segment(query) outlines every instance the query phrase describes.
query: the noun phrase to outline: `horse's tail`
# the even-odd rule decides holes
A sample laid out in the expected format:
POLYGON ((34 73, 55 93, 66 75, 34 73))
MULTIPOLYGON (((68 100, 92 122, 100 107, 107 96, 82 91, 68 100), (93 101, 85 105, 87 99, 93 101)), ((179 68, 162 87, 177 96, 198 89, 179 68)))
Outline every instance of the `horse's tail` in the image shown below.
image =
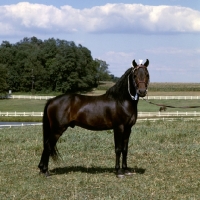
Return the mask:
POLYGON ((56 160, 57 162, 59 153, 55 144, 54 141, 52 141, 53 138, 51 134, 53 134, 51 130, 50 124, 47 111, 49 105, 51 101, 52 100, 48 100, 44 108, 43 117, 43 145, 44 149, 47 148, 50 154, 50 155, 55 162, 56 160))

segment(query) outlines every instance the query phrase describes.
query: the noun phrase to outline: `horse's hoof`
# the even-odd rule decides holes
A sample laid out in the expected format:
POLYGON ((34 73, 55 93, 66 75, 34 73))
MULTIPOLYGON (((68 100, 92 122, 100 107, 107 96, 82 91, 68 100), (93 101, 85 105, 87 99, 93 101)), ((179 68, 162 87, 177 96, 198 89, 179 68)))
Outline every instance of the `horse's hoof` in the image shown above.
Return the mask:
POLYGON ((48 178, 50 175, 49 171, 44 172, 40 171, 39 174, 40 175, 42 175, 48 178))
POLYGON ((121 179, 122 178, 126 177, 125 176, 124 174, 117 174, 116 177, 121 179))
POLYGON ((125 170, 124 173, 126 176, 131 176, 135 173, 134 172, 127 170, 125 170))
POLYGON ((125 176, 122 170, 118 170, 120 171, 117 171, 116 176, 118 178, 124 178, 125 176))

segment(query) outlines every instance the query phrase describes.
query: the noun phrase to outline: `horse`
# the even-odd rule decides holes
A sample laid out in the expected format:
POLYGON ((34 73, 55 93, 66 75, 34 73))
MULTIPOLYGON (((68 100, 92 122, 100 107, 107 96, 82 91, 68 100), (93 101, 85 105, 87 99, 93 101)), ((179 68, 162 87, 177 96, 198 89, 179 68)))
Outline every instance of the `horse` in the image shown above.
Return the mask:
POLYGON ((137 117, 137 105, 140 97, 145 97, 147 93, 147 90, 150 78, 148 70, 149 61, 147 58, 145 62, 146 63, 138 65, 133 59, 132 63, 132 67, 127 70, 116 83, 103 94, 98 96, 90 96, 78 94, 63 94, 48 100, 44 108, 43 119, 43 150, 38 167, 40 170, 40 174, 47 176, 51 175, 48 170, 49 158, 51 156, 55 162, 59 157, 59 153, 56 144, 58 140, 63 133, 69 127, 73 128, 77 126, 90 130, 100 131, 105 130, 113 130, 114 134, 114 142, 116 159, 115 166, 116 175, 119 179, 127 175, 131 175, 133 174, 127 165, 128 144, 132 126, 136 123, 137 117), (120 164, 121 156, 122 154, 122 167, 120 164))
POLYGON ((166 106, 161 106, 159 109, 160 112, 165 111, 167 110, 166 106))

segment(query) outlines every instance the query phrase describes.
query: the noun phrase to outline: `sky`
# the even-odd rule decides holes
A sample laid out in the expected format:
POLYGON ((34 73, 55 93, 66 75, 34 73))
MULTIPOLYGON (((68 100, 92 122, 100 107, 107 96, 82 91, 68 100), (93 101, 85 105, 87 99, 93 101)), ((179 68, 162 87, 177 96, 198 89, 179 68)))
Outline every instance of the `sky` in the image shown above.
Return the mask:
POLYGON ((13 44, 20 41, 25 37, 30 37, 34 36, 40 39, 45 40, 50 38, 61 39, 69 41, 73 41, 78 45, 80 44, 90 49, 93 59, 100 59, 107 62, 110 73, 120 78, 127 69, 131 67, 132 60, 136 59, 137 64, 141 60, 149 59, 150 63, 148 67, 150 74, 150 82, 191 82, 200 83, 200 0, 114 0, 53 0, 31 0, 27 1, 7 0, 0 1, 0 2, 0 44, 4 41, 8 41, 13 44))

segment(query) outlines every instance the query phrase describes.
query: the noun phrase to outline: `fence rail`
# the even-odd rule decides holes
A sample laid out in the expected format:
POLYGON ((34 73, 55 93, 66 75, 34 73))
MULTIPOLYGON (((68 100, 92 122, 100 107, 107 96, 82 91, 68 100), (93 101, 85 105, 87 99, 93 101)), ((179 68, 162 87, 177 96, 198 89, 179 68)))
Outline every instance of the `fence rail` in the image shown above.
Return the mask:
MULTIPOLYGON (((194 100, 199 99, 200 101, 200 96, 148 96, 148 99, 167 100, 171 100, 169 99, 174 100, 172 99, 177 100, 181 99, 184 100, 194 100)), ((29 99, 42 100, 46 100, 54 97, 56 96, 40 96, 24 95, 12 95, 10 96, 9 97, 9 98, 14 99, 29 99)))
MULTIPOLYGON (((175 112, 138 112, 138 116, 139 118, 148 117, 165 117, 176 116, 180 117, 180 116, 182 117, 193 116, 195 117, 200 116, 200 112, 195 111, 191 112, 181 112, 177 111, 175 112)), ((0 110, 0 116, 43 116, 43 112, 1 112, 0 110)))
POLYGON ((33 117, 38 116, 43 116, 43 112, 1 112, 0 110, 0 116, 35 116, 33 117))
POLYGON ((174 100, 172 99, 176 100, 180 100, 178 99, 183 100, 193 100, 200 99, 200 96, 148 96, 148 99, 152 99, 163 100, 174 100))
POLYGON ((192 121, 196 120, 200 121, 200 118, 199 117, 191 118, 176 118, 178 117, 174 118, 166 118, 162 117, 164 118, 146 118, 138 119, 137 122, 142 122, 147 121, 154 122, 162 120, 163 121, 175 121, 179 120, 188 121, 192 121))
POLYGON ((56 96, 39 96, 25 95, 12 95, 8 97, 11 99, 27 99, 42 100, 47 100, 56 96))
POLYGON ((0 124, 0 129, 3 128, 19 127, 26 126, 35 126, 40 125, 41 127, 42 123, 30 123, 32 124, 26 123, 21 123, 15 124, 9 123, 11 124, 4 125, 0 124))
POLYGON ((195 116, 200 116, 200 112, 192 111, 194 112, 181 112, 178 111, 174 112, 138 112, 138 117, 165 117, 176 116, 181 117, 179 116, 183 117, 192 116, 197 117, 195 116))

